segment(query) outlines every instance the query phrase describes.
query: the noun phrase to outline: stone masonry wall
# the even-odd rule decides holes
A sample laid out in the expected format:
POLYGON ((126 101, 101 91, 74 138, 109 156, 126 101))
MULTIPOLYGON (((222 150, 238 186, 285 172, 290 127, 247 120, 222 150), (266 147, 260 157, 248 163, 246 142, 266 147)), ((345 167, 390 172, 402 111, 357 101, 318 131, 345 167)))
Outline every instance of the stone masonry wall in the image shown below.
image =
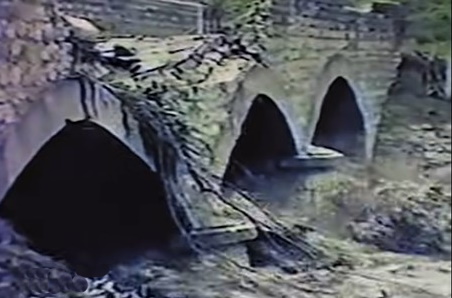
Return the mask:
MULTIPOLYGON (((175 0, 132 0, 128 1, 116 0, 60 0, 62 9, 66 13, 78 17, 88 18, 118 34, 144 34, 158 36, 178 35, 196 32, 200 15, 199 7, 195 5, 202 2, 195 0, 191 1, 175 0)), ((352 6, 348 0, 274 0, 272 12, 276 24, 285 25, 297 22, 293 19, 305 18, 307 26, 323 24, 330 27, 332 21, 338 29, 344 28, 353 29, 364 33, 369 32, 385 34, 392 30, 393 21, 383 14, 367 13, 344 9, 345 6, 352 6)))
POLYGON ((67 75, 71 65, 71 58, 69 54, 71 49, 70 45, 62 42, 68 34, 67 30, 53 18, 52 5, 48 0, 0 0, 0 137, 3 125, 17 120, 19 116, 25 112, 29 103, 39 98, 39 93, 55 81, 67 75))
POLYGON ((293 9, 290 23, 313 28, 340 31, 350 31, 355 33, 355 35, 364 38, 374 38, 372 37, 389 38, 394 34, 393 21, 389 15, 371 12, 361 12, 354 9, 345 1, 317 0, 292 0, 293 9))
MULTIPOLYGON (((286 26, 278 26, 277 35, 271 42, 270 50, 273 69, 283 78, 287 101, 291 103, 291 109, 301 121, 307 143, 311 139, 318 117, 324 94, 334 79, 338 77, 344 77, 355 92, 362 113, 366 120, 367 142, 367 156, 371 158, 373 145, 376 135, 382 106, 387 98, 388 91, 395 78, 397 66, 400 62, 400 55, 397 50, 397 42, 392 19, 384 14, 359 12, 348 7, 346 1, 334 1, 292 0, 295 9, 285 14, 291 13, 286 26)), ((289 2, 291 0, 279 0, 289 2)))
MULTIPOLYGON (((394 37, 390 19, 383 14, 366 14, 345 8, 346 1, 314 0, 277 0, 274 7, 274 15, 281 14, 285 15, 289 26, 281 26, 270 45, 272 70, 282 78, 280 85, 285 94, 274 100, 284 97, 290 104, 293 117, 293 125, 300 128, 300 135, 306 136, 308 143, 317 117, 317 113, 322 100, 322 94, 331 82, 329 76, 345 76, 356 90, 364 116, 368 119, 368 131, 373 139, 378 122, 379 108, 386 98, 387 91, 393 78, 398 60, 394 47, 394 37)), ((37 1, 15 0, 0 0, 2 16, 0 33, 2 37, 1 50, 1 89, 4 94, 0 96, 2 114, 10 113, 0 119, 14 119, 15 115, 20 113, 17 108, 24 106, 15 103, 34 100, 37 91, 65 74, 70 67, 69 46, 61 42, 66 33, 63 27, 52 20, 52 11, 39 6, 37 1), (13 17, 15 11, 19 11, 20 17, 13 17)), ((72 10, 76 15, 84 17, 100 17, 108 19, 108 14, 117 18, 116 23, 125 24, 123 30, 128 31, 128 24, 135 22, 134 28, 142 33, 149 27, 140 25, 145 19, 138 17, 138 0, 128 2, 83 0, 69 4, 69 0, 60 0, 62 11, 72 10), (124 13, 115 16, 113 8, 124 13)), ((142 10, 150 6, 147 4, 157 2, 140 0, 142 10)), ((48 4, 48 0, 43 0, 39 3, 48 4)))

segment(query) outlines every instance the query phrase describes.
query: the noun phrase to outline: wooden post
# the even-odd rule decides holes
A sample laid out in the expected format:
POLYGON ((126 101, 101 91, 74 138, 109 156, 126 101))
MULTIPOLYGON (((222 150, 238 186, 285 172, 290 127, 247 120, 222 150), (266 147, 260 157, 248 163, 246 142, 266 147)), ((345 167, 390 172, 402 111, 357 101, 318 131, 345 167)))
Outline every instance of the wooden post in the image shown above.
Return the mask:
POLYGON ((203 35, 204 33, 205 26, 204 17, 204 6, 200 4, 197 6, 198 12, 198 16, 197 21, 198 19, 197 26, 197 31, 198 35, 203 35))
POLYGON ((176 4, 189 6, 193 7, 197 9, 197 25, 196 23, 197 29, 197 34, 201 35, 204 34, 204 9, 205 5, 201 3, 176 0, 161 0, 164 2, 172 3, 176 4))
POLYGON ((451 55, 449 54, 447 59, 447 63, 446 80, 446 88, 445 86, 446 99, 451 100, 451 91, 452 85, 451 87, 452 82, 452 78, 451 70, 452 72, 451 59, 451 55))
POLYGON ((293 23, 297 15, 297 0, 291 0, 290 3, 290 16, 293 23))

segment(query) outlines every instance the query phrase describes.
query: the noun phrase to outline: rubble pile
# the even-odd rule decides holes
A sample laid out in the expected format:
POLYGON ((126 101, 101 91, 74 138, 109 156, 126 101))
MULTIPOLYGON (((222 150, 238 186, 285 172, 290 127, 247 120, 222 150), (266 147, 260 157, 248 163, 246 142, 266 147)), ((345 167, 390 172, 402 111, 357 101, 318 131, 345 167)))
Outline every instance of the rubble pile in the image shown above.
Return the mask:
POLYGON ((381 185, 374 190, 375 200, 379 206, 367 210, 360 219, 350 225, 350 229, 354 239, 362 243, 373 245, 383 250, 401 253, 421 255, 431 255, 449 257, 451 253, 451 194, 444 191, 443 187, 435 186, 420 186, 414 183, 406 182, 395 182, 381 181, 381 185))

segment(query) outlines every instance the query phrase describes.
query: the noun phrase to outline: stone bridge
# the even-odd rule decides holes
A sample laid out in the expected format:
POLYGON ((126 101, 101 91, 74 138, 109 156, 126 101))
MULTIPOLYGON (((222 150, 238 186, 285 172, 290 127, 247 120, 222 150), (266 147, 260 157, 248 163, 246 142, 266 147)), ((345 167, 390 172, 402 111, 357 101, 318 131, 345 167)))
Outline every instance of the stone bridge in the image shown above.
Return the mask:
MULTIPOLYGON (((275 6, 275 17, 281 18, 275 25, 276 33, 269 45, 269 69, 236 61, 218 70, 212 79, 201 88, 205 114, 192 116, 215 150, 215 161, 210 167, 228 182, 237 182, 249 173, 271 175, 272 169, 289 168, 308 172, 313 167, 324 167, 344 156, 356 159, 363 163, 371 162, 381 113, 400 60, 392 19, 384 14, 359 12, 338 1, 296 1, 290 6, 275 6)), ((101 130, 123 146, 117 154, 133 155, 153 171, 153 160, 144 151, 136 123, 129 119, 133 133, 129 135, 124 127, 123 110, 120 101, 98 86, 94 90, 86 89, 97 94, 92 101, 82 102, 80 83, 66 78, 71 63, 70 46, 63 41, 67 33, 64 27, 51 21, 53 12, 42 6, 19 1, 1 0, 0 28, 0 198, 5 198, 3 202, 19 200, 14 198, 19 189, 23 196, 39 196, 45 193, 34 181, 45 181, 50 189, 66 175, 67 179, 87 181, 89 175, 79 169, 67 174, 47 151, 60 156, 59 162, 69 159, 79 160, 74 150, 63 154, 52 151, 60 135, 76 122, 85 119, 84 109, 90 109, 95 125, 91 130, 101 130), (58 168, 61 174, 42 180, 30 175, 56 175, 43 168, 36 169, 38 161, 44 160, 58 168)), ((257 237, 253 225, 228 207, 205 199, 198 195, 194 195, 179 203, 189 232, 215 244, 228 244, 257 237)), ((155 63, 156 51, 164 52, 191 43, 193 36, 151 38, 133 46, 155 49, 148 63, 155 63)), ((132 41, 126 37, 118 37, 111 42, 127 44, 132 41)), ((9 203, 9 210, 21 211, 20 204, 9 203)), ((160 187, 157 180, 149 178, 153 186, 160 187)), ((45 212, 44 208, 37 207, 32 212, 45 212)), ((178 56, 163 56, 163 60, 174 59, 178 56)), ((67 141, 69 145, 78 148, 76 142, 67 141)), ((88 172, 96 170, 85 163, 88 172)))

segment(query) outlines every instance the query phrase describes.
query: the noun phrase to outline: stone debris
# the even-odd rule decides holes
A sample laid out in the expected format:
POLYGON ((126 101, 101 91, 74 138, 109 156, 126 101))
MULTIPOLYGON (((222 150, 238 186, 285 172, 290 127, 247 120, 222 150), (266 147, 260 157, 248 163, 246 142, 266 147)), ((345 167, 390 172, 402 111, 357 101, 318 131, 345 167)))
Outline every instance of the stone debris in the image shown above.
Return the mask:
POLYGON ((451 239, 450 234, 452 230, 451 225, 451 195, 444 187, 436 185, 421 185, 407 181, 403 182, 391 182, 382 180, 375 190, 374 197, 377 206, 366 211, 362 218, 351 224, 350 228, 354 239, 360 242, 373 245, 383 250, 407 254, 450 256, 451 252, 451 239))
POLYGON ((395 86, 398 92, 410 92, 415 95, 422 96, 428 96, 446 101, 450 101, 450 95, 447 89, 449 84, 448 72, 450 72, 450 62, 436 56, 432 56, 426 53, 414 51, 414 52, 404 54, 402 62, 399 68, 398 78, 395 86))
POLYGON ((48 257, 42 255, 28 248, 26 240, 12 230, 11 225, 0 219, 0 297, 29 298, 33 297, 40 298, 49 298, 53 297, 57 298, 61 293, 82 292, 86 290, 88 286, 87 280, 76 275, 64 265, 48 257))

